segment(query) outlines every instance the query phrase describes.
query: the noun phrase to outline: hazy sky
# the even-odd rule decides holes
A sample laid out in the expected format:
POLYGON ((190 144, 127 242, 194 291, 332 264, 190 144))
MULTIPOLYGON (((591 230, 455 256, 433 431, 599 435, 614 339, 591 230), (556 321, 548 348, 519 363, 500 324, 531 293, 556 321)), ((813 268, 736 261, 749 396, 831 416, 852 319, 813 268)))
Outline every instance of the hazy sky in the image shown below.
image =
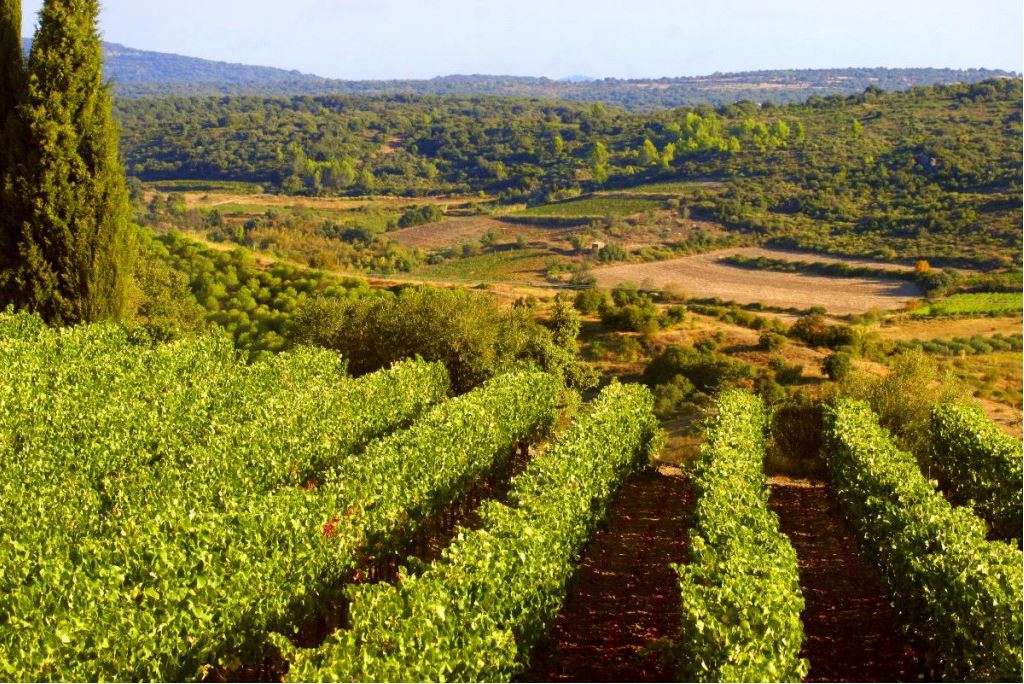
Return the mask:
MULTIPOLYGON (((755 69, 833 67, 986 67, 1022 71, 1024 3, 1016 0, 286 0, 102 0, 101 25, 105 39, 133 47, 220 60, 281 67, 345 79, 427 77, 457 73, 480 73, 547 76, 640 77, 680 76, 755 69)), ((42 0, 24 0, 25 35, 31 35, 42 0)))

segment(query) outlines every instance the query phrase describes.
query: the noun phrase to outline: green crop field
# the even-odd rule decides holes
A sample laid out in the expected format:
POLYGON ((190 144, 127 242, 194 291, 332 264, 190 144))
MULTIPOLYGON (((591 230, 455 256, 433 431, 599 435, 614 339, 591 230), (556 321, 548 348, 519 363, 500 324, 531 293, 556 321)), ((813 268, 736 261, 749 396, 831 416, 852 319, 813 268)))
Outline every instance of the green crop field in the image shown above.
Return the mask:
POLYGON ((681 195, 701 190, 713 191, 723 187, 724 183, 716 181, 669 181, 644 184, 622 190, 634 193, 667 194, 676 194, 681 195))
POLYGON ((565 202, 535 206, 516 213, 520 215, 529 216, 576 217, 602 217, 606 216, 619 217, 628 216, 659 208, 663 204, 659 200, 635 198, 609 197, 591 197, 565 202))
POLYGON ((458 259, 435 266, 422 268, 414 272, 414 275, 428 275, 432 278, 441 279, 516 279, 525 276, 538 276, 552 258, 551 252, 540 249, 515 249, 506 251, 495 252, 458 259))
POLYGON ((1024 306, 1024 296, 1020 293, 968 293, 952 295, 925 305, 913 311, 911 315, 918 316, 992 315, 1020 312, 1024 306))

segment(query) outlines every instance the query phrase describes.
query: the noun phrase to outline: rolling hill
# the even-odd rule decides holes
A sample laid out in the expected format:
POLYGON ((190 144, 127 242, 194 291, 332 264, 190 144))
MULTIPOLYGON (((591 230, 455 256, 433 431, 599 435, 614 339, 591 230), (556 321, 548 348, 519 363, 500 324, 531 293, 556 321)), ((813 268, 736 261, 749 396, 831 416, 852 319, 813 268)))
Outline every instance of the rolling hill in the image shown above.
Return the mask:
MULTIPOLYGON (((637 111, 708 103, 718 105, 745 100, 778 104, 802 101, 809 97, 861 93, 870 85, 887 91, 902 90, 917 86, 977 81, 1015 75, 1005 71, 985 69, 899 69, 877 68, 812 69, 717 73, 705 76, 651 79, 592 79, 576 76, 558 80, 541 77, 494 75, 448 75, 425 80, 337 80, 278 68, 229 63, 137 49, 113 43, 104 43, 107 73, 119 96, 129 98, 180 96, 250 95, 259 96, 330 95, 386 95, 409 93, 421 95, 508 96, 605 102, 637 111)), ((667 65, 666 69, 686 70, 686 65, 667 65)))

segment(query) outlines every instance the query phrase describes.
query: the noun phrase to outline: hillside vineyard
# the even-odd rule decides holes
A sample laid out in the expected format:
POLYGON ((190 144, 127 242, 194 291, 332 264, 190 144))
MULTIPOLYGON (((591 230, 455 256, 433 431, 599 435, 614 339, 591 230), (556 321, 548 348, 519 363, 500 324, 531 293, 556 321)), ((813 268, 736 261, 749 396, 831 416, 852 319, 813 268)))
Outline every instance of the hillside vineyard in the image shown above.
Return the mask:
MULTIPOLYGON (((428 80, 340 81, 279 69, 216 62, 102 43, 98 0, 43 0, 31 40, 23 38, 21 1, 0 0, 0 681, 308 682, 527 682, 1024 681, 1024 442, 1023 85, 1019 74, 991 69, 793 69, 654 79, 451 76, 428 80)), ((671 27, 673 47, 693 51, 691 11, 664 2, 657 17, 644 17, 650 47, 671 27)), ((248 39, 262 0, 224 28, 212 2, 188 16, 228 46, 248 39)), ((359 47, 375 7, 317 7, 318 22, 344 14, 337 47, 359 47)), ((639 7, 585 7, 571 26, 557 26, 561 51, 587 22, 639 7)), ((393 23, 388 55, 431 56, 393 23)), ((502 3, 449 14, 430 8, 461 31, 502 3)), ((426 23, 416 31, 465 52, 475 35, 448 36, 426 23)), ((309 8, 294 6, 273 29, 293 37, 309 8)), ((773 42, 799 19, 771 6, 773 42)), ((551 26, 561 2, 523 27, 551 26)), ((934 30, 941 3, 913 31, 934 30)), ((724 31, 730 55, 750 46, 724 31)), ((975 10, 956 13, 968 37, 975 10)), ((119 26, 113 2, 102 26, 119 26)), ((759 12, 730 15, 737 27, 759 12)))

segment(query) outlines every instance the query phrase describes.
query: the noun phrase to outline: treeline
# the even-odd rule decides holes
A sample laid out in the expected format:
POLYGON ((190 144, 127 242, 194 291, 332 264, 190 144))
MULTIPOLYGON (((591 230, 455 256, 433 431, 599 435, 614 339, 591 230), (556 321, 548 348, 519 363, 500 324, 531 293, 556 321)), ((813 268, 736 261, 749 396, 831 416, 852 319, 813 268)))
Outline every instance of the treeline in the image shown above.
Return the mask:
POLYGON ((999 273, 966 273, 952 269, 934 270, 927 261, 919 261, 913 269, 909 268, 902 270, 838 262, 828 262, 779 259, 761 256, 753 257, 735 254, 722 257, 719 262, 746 269, 808 274, 838 277, 863 278, 903 281, 913 280, 929 297, 936 297, 955 292, 1019 292, 1021 288, 1021 271, 999 273))

